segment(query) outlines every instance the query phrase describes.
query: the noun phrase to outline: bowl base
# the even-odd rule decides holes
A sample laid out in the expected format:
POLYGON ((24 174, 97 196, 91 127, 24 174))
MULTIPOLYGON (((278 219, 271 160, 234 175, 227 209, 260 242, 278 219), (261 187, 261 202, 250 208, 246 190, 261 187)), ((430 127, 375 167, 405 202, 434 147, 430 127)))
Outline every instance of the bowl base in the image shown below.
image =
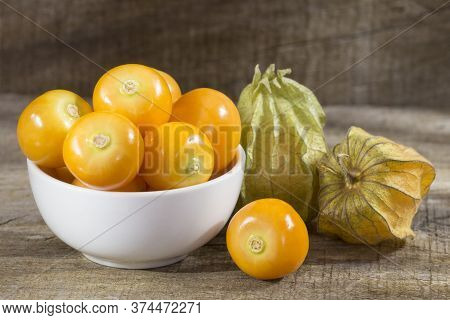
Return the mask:
POLYGON ((84 257, 93 262, 101 265, 115 268, 126 269, 145 269, 156 268, 166 266, 180 261, 187 257, 185 255, 176 257, 168 259, 147 261, 141 262, 128 262, 116 261, 102 258, 83 253, 84 257))

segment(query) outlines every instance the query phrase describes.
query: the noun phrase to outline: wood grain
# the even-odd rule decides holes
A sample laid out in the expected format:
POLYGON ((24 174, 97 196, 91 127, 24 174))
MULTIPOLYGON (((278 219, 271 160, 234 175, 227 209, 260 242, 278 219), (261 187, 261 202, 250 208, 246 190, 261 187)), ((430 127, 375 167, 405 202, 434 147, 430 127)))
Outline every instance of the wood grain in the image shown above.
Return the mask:
MULTIPOLYGON (((441 109, 449 108, 450 92, 450 7, 444 8, 372 55, 378 47, 441 5, 445 0, 283 0, 279 1, 205 0, 35 0, 5 0, 44 28, 106 69, 125 63, 143 63, 169 72, 179 81, 184 90, 205 86, 221 90, 235 99, 244 85, 250 81, 254 66, 259 63, 264 67, 273 62, 282 68, 292 67, 295 79, 311 88, 321 87, 317 92, 320 101, 327 105, 333 104, 410 105, 441 109), (359 60, 371 56, 325 86, 319 87, 359 60)), ((5 6, 0 3, 0 92, 37 94, 55 88, 63 88, 90 96, 97 79, 104 71, 83 58, 5 6)))
POLYGON ((339 240, 325 237, 312 232, 310 251, 305 263, 298 272, 278 281, 260 281, 249 278, 237 269, 227 253, 223 231, 208 244, 189 255, 184 261, 167 267, 151 270, 120 270, 100 266, 88 261, 53 235, 40 217, 30 192, 24 158, 20 153, 16 144, 15 129, 19 110, 31 100, 31 96, 8 94, 0 96, 0 230, 0 298, 31 299, 103 299, 212 299, 376 299, 449 299, 450 189, 450 113, 442 111, 434 111, 405 108, 385 108, 366 106, 334 106, 326 109, 328 120, 326 132, 329 143, 333 144, 343 138, 349 125, 358 125, 375 134, 380 134, 415 148, 434 163, 437 169, 437 178, 414 221, 415 239, 407 241, 404 246, 394 247, 385 244, 376 247, 380 254, 363 245, 349 245, 339 240))

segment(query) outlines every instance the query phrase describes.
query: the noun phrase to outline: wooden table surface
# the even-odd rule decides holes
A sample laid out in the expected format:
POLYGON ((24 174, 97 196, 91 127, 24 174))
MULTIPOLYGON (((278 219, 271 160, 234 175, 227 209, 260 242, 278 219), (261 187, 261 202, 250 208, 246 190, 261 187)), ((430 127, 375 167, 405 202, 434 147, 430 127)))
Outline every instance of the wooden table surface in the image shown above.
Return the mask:
POLYGON ((24 157, 19 151, 15 136, 16 123, 20 110, 29 102, 31 97, 3 93, 0 98, 0 298, 5 299, 120 299, 246 299, 345 299, 450 298, 449 282, 450 171, 450 112, 402 108, 362 106, 334 106, 326 108, 328 119, 326 130, 328 142, 332 145, 342 138, 350 125, 357 125, 374 134, 379 134, 415 148, 432 161, 437 170, 437 178, 414 221, 415 239, 408 240, 403 247, 377 246, 378 253, 363 245, 349 245, 339 240, 325 237, 311 232, 310 238, 311 244, 308 256, 304 264, 296 273, 277 281, 260 281, 249 278, 233 264, 226 250, 223 231, 208 244, 189 255, 184 261, 170 266, 152 270, 123 270, 104 267, 88 261, 53 235, 40 216, 30 191, 24 157))

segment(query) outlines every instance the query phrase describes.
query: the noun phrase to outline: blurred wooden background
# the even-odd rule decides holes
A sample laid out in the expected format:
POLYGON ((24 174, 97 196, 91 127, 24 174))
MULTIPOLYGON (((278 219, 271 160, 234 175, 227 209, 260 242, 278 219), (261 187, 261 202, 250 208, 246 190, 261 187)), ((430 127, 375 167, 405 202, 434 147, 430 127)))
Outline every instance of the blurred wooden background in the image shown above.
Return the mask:
MULTIPOLYGON (((295 79, 314 90, 322 104, 380 105, 412 106, 441 109, 450 108, 450 6, 446 6, 361 63, 332 81, 327 81, 442 4, 444 0, 258 0, 252 1, 230 0, 18 0, 4 0, 19 11, 81 52, 106 69, 125 63, 142 63, 162 69, 176 77, 185 91, 196 87, 207 86, 222 90, 235 100, 244 85, 250 81, 256 63, 264 67, 273 62, 280 67, 291 67, 295 79)), ((97 79, 103 73, 101 69, 57 41, 0 2, 0 93, 38 94, 49 89, 64 88, 89 96, 97 79)))

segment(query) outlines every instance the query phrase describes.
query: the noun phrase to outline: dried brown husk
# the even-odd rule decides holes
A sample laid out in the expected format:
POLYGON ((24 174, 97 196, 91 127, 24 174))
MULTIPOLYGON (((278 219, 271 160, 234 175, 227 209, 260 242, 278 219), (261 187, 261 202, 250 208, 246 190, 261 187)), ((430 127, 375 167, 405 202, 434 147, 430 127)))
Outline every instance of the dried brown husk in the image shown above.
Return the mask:
POLYGON ((319 200, 318 231, 322 233, 335 235, 350 243, 359 243, 376 244, 386 240, 401 240, 415 235, 410 226, 422 200, 426 195, 435 177, 435 170, 430 162, 413 149, 396 143, 384 137, 374 136, 359 128, 353 127, 347 132, 347 137, 322 159, 318 166, 320 187, 319 200))

